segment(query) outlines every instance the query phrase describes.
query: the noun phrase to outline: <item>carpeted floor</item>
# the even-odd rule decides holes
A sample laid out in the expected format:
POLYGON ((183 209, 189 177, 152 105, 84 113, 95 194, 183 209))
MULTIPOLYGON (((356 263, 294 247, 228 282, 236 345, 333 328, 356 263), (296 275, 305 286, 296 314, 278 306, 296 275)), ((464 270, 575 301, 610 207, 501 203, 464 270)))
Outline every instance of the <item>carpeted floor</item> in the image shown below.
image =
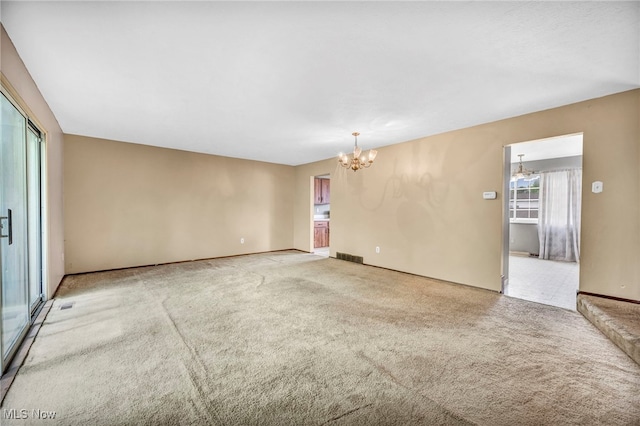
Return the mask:
POLYGON ((639 365, 640 365, 640 305, 633 303, 582 294, 578 295, 578 310, 603 333, 639 365))
POLYGON ((640 367, 577 312, 510 298, 491 292, 323 257, 290 251, 73 276, 66 278, 30 352, 4 402, 2 424, 129 425, 215 424, 220 425, 374 425, 446 424, 451 425, 640 425, 640 367), (35 410, 55 411, 55 420, 35 420, 35 410), (20 414, 25 409, 27 419, 9 420, 6 413, 20 414))

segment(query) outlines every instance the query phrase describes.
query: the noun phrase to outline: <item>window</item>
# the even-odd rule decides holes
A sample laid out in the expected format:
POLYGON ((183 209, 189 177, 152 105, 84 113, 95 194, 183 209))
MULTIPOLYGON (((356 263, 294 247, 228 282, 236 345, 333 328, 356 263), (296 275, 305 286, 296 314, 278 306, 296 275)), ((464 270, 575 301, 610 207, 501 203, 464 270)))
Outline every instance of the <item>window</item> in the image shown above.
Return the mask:
POLYGON ((511 222, 534 223, 538 222, 540 180, 540 174, 533 174, 527 177, 519 178, 513 177, 510 182, 509 201, 509 216, 511 222))

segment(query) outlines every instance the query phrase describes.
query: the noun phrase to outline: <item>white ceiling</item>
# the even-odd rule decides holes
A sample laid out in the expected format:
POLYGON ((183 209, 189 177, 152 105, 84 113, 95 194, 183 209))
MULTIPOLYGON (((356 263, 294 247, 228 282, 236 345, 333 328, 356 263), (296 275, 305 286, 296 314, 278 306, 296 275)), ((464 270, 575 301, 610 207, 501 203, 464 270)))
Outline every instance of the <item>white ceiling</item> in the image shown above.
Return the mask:
POLYGON ((151 1, 135 2, 1 1, 0 18, 30 72, 66 133, 293 165, 324 159, 353 148, 352 131, 360 131, 359 145, 369 149, 640 87, 640 2, 279 2, 151 1))

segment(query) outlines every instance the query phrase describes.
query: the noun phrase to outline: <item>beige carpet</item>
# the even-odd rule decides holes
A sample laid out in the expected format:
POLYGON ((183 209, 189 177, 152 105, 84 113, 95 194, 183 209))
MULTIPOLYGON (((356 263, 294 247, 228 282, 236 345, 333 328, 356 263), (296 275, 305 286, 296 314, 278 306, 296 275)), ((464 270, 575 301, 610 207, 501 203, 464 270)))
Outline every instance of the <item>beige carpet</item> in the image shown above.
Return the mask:
POLYGON ((602 332, 638 364, 640 365, 640 304, 638 304, 588 295, 580 294, 577 299, 577 309, 602 332))
POLYGON ((83 275, 66 278, 31 350, 3 404, 2 424, 135 425, 209 424, 224 425, 407 425, 411 424, 484 425, 640 425, 640 367, 577 312, 506 297, 490 292, 327 258, 291 251, 83 275), (55 420, 33 420, 33 409, 56 412, 55 420), (29 419, 7 420, 6 413, 25 409, 29 419), (69 310, 60 307, 73 302, 69 310))

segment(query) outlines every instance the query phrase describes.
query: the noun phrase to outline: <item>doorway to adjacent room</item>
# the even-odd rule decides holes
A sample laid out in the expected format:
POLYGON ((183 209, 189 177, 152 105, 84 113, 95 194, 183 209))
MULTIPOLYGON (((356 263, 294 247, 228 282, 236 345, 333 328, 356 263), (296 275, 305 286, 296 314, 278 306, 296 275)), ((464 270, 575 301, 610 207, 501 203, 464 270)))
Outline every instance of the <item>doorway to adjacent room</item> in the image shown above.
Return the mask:
POLYGON ((582 133, 540 140, 517 143, 505 147, 505 187, 504 214, 503 293, 509 296, 572 310, 576 310, 576 297, 579 286, 580 236, 582 177, 582 133))
POLYGON ((313 247, 313 253, 319 255, 328 257, 330 253, 330 174, 313 176, 313 239, 312 243, 313 247))

